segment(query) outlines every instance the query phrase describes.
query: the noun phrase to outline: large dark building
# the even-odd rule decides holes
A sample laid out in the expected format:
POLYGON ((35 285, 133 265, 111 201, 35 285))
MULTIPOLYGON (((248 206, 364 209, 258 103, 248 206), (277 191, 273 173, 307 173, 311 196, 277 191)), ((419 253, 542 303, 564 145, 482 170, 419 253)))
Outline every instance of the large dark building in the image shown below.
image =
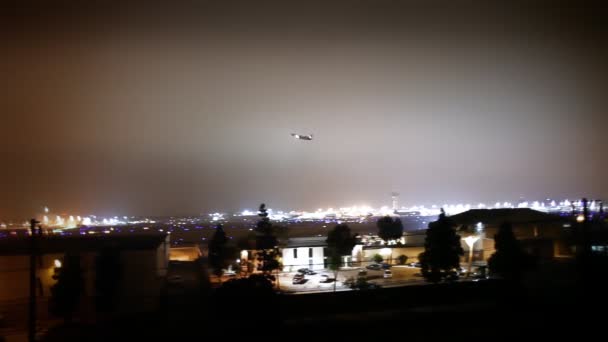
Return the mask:
POLYGON ((571 238, 574 227, 572 219, 527 208, 514 208, 510 209, 473 209, 450 217, 456 225, 461 235, 472 234, 481 235, 484 246, 479 257, 485 260, 494 252, 493 240, 501 225, 508 222, 512 225, 514 234, 528 252, 543 260, 551 259, 557 257, 569 257, 573 255, 573 251, 571 247, 571 238))

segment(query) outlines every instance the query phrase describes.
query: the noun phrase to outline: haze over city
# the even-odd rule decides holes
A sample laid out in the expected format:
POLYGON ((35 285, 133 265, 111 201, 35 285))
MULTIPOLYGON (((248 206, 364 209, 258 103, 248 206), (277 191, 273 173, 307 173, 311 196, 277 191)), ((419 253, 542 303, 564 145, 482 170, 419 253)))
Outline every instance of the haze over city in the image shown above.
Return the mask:
POLYGON ((397 190, 404 205, 554 198, 605 197, 608 187, 605 130, 605 53, 592 11, 541 7, 515 13, 499 6, 427 8, 411 14, 407 5, 392 5, 357 8, 313 4, 296 9, 285 5, 263 10, 247 5, 238 10, 218 5, 187 16, 185 8, 169 10, 160 25, 154 20, 162 10, 126 10, 119 15, 100 14, 68 22, 66 13, 58 12, 37 22, 9 21, 14 38, 5 44, 2 65, 7 72, 3 121, 0 217, 22 219, 48 205, 58 212, 97 213, 107 215, 173 215, 255 208, 261 201, 275 207, 312 210, 363 203, 374 206, 390 205, 389 193, 397 190), (290 133, 313 134, 312 141, 295 140, 290 133))

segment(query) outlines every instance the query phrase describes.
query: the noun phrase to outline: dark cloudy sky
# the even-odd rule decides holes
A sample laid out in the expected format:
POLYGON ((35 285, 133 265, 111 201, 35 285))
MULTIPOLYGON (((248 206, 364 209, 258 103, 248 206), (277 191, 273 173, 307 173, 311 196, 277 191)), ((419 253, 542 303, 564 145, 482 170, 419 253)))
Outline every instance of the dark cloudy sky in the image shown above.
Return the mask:
POLYGON ((262 200, 274 208, 311 208, 357 204, 386 205, 391 191, 400 191, 402 205, 585 196, 604 199, 608 193, 606 133, 606 13, 598 6, 541 5, 524 8, 492 6, 442 6, 438 3, 423 8, 393 3, 378 5, 352 1, 333 5, 282 5, 267 2, 245 5, 134 6, 66 12, 38 10, 10 14, 2 47, 1 70, 0 218, 27 217, 46 204, 57 212, 113 214, 180 214, 256 207, 262 200), (294 141, 291 133, 315 134, 312 142, 294 141))

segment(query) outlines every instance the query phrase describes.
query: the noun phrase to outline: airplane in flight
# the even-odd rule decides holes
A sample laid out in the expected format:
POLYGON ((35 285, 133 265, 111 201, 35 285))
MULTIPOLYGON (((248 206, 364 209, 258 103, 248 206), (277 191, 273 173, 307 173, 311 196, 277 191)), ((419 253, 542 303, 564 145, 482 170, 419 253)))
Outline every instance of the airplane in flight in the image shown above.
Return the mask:
POLYGON ((313 136, 312 134, 308 135, 302 135, 294 133, 290 133, 292 134, 290 135, 296 139, 309 141, 313 140, 313 136))

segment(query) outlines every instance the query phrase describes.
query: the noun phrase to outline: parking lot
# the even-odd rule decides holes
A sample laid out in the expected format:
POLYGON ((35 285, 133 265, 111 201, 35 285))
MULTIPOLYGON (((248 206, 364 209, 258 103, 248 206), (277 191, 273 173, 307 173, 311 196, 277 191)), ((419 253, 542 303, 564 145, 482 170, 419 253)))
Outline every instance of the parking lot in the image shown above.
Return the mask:
MULTIPOLYGON (((350 278, 357 278, 360 270, 364 270, 368 273, 364 277, 371 283, 385 287, 402 286, 410 284, 418 284, 424 281, 420 275, 420 269, 415 267, 403 266, 394 266, 390 268, 393 277, 389 278, 384 278, 384 270, 371 270, 360 267, 343 268, 338 272, 336 286, 336 291, 346 291, 351 289, 344 285, 345 281, 350 278)), ((327 291, 333 291, 334 287, 334 272, 331 270, 320 270, 313 274, 304 276, 304 282, 300 284, 293 284, 294 276, 299 272, 286 272, 280 274, 280 289, 288 293, 327 291), (325 281, 323 275, 326 275, 329 281, 325 281)))

